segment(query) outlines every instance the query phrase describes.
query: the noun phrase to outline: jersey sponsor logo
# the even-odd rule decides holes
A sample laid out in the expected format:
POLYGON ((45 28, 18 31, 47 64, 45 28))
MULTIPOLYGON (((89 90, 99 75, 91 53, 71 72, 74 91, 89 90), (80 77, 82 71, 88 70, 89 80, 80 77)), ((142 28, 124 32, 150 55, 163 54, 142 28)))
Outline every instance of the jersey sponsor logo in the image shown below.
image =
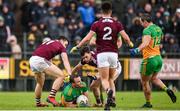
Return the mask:
POLYGON ((103 23, 106 22, 114 23, 112 22, 114 21, 108 18, 104 18, 106 19, 102 20, 103 23))

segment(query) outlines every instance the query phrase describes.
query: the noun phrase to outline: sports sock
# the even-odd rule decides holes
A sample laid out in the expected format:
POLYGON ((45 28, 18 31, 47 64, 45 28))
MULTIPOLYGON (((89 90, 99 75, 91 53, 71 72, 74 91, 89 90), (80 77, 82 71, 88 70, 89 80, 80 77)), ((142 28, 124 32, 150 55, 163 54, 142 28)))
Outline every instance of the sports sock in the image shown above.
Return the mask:
POLYGON ((164 85, 162 89, 165 91, 167 91, 168 88, 164 85))
POLYGON ((113 97, 112 98, 115 102, 115 97, 113 97))
POLYGON ((107 89, 106 90, 107 95, 110 90, 110 88, 109 88, 107 89))
POLYGON ((49 97, 55 98, 57 91, 58 90, 52 89, 51 89, 49 97))
POLYGON ((41 102, 41 98, 35 98, 36 103, 38 106, 41 102))
POLYGON ((96 102, 97 104, 101 104, 102 103, 100 97, 96 97, 96 102))
POLYGON ((150 100, 148 100, 147 99, 146 104, 151 104, 150 100))

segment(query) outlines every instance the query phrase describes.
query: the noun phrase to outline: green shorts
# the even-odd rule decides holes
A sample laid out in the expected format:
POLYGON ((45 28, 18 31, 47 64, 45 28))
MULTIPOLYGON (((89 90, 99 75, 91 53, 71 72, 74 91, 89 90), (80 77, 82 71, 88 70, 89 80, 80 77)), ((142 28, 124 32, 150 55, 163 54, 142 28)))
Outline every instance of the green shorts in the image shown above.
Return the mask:
POLYGON ((141 64, 140 73, 144 75, 149 76, 155 73, 157 73, 161 70, 163 62, 162 63, 162 59, 160 55, 159 55, 146 59, 144 59, 141 64))

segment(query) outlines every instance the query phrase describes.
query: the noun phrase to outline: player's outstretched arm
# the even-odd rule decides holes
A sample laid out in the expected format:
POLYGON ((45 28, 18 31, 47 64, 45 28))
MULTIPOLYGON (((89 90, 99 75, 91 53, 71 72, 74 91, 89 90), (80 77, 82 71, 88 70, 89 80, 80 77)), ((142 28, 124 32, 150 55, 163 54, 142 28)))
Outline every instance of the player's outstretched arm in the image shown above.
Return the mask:
POLYGON ((128 44, 132 49, 134 47, 134 45, 130 39, 127 33, 123 30, 121 31, 120 32, 120 33, 123 38, 128 44))
POLYGON ((133 56, 137 55, 142 49, 148 46, 151 40, 151 36, 147 35, 143 36, 142 42, 143 41, 139 46, 139 47, 132 49, 130 49, 130 54, 133 56))
POLYGON ((89 31, 89 33, 84 37, 86 38, 83 38, 81 42, 76 46, 71 49, 70 52, 70 53, 74 53, 76 51, 82 46, 86 43, 94 36, 95 32, 93 31, 89 31))
POLYGON ((82 67, 81 63, 78 63, 72 70, 72 74, 74 74, 82 68, 82 67))
POLYGON ((144 36, 143 37, 142 42, 139 46, 138 48, 140 51, 144 48, 148 46, 151 40, 151 36, 150 35, 146 35, 144 36))
POLYGON ((119 49, 122 45, 122 41, 121 36, 119 36, 117 41, 117 45, 119 49))
POLYGON ((68 74, 71 74, 71 69, 70 64, 68 58, 67 53, 63 53, 65 52, 61 53, 62 60, 65 68, 68 74))
POLYGON ((89 43, 89 45, 96 45, 96 37, 94 37, 96 36, 92 37, 89 43))

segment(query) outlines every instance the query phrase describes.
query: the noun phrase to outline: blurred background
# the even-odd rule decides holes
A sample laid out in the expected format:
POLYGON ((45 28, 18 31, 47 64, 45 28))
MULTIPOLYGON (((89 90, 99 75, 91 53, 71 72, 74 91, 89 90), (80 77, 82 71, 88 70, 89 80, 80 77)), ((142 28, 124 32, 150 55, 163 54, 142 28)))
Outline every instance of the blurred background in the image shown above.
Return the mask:
MULTIPOLYGON (((28 60, 35 48, 44 41, 51 39, 55 39, 62 35, 68 37, 70 44, 67 49, 69 53, 69 49, 76 45, 86 35, 94 21, 98 20, 101 16, 101 12, 100 7, 103 0, 0 0, 0 91, 33 91, 35 86, 34 74, 30 71, 28 60)), ((160 26, 165 34, 161 44, 161 50, 164 60, 164 64, 161 72, 159 76, 169 87, 176 91, 180 88, 180 38, 180 0, 111 0, 113 5, 113 18, 122 22, 126 31, 136 46, 141 42, 142 32, 143 28, 140 24, 138 17, 145 12, 152 15, 154 23, 160 26)), ((134 58, 130 57, 129 49, 124 43, 122 47, 119 51, 119 58, 123 68, 121 74, 116 82, 117 91, 137 91, 142 90, 139 78, 139 66, 141 61, 140 56, 134 58)), ((82 75, 84 80, 89 84, 89 80, 85 77, 87 72, 96 73, 93 67, 87 66, 83 67, 82 71, 77 73, 82 75)), ((72 67, 76 65, 81 58, 78 52, 74 54, 69 54, 70 61, 72 67)), ((47 77, 45 83, 44 90, 50 90, 53 80, 51 77, 47 77)), ((52 62, 63 69, 61 60, 57 57, 55 57, 52 62)), ((153 90, 159 90, 159 89, 153 86, 153 90)))

